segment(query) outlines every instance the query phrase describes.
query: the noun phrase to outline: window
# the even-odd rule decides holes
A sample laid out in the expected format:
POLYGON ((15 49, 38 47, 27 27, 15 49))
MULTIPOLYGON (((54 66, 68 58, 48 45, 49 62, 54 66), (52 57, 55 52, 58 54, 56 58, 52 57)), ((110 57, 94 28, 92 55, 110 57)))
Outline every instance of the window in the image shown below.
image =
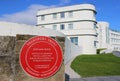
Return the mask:
POLYGON ((73 17, 73 11, 69 11, 68 13, 68 17, 71 17, 69 18, 73 17))
POLYGON ((109 30, 107 26, 106 29, 106 43, 109 43, 109 30))
POLYGON ((53 13, 53 19, 57 19, 57 13, 53 13))
POLYGON ((97 41, 94 41, 94 47, 97 47, 97 41))
POLYGON ((61 18, 65 18, 65 13, 63 12, 61 12, 60 15, 61 18))
POLYGON ((73 24, 71 23, 69 24, 68 25, 68 29, 73 29, 73 24))
POLYGON ((53 25, 53 30, 57 30, 57 25, 53 25))
POLYGON ((78 45, 78 37, 70 37, 71 42, 75 44, 76 45, 78 45))
POLYGON ((64 30, 65 29, 65 25, 63 24, 60 25, 60 30, 64 30))
POLYGON ((94 28, 96 31, 96 24, 94 22, 94 28))
POLYGON ((45 20, 45 16, 43 15, 41 15, 41 20, 45 20))

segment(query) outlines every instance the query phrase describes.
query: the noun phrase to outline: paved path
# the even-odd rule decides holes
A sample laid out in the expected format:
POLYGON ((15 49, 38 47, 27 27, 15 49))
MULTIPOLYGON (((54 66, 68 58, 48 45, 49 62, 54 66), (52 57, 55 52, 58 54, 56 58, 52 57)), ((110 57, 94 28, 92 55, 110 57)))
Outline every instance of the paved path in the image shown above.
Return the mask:
POLYGON ((73 78, 69 80, 71 81, 120 81, 120 76, 110 76, 106 77, 96 77, 84 78, 73 78))
POLYGON ((113 55, 118 56, 116 57, 120 57, 120 52, 118 51, 113 51, 113 55))
POLYGON ((76 58, 73 58, 70 62, 65 65, 65 73, 69 74, 69 77, 72 78, 80 78, 80 74, 79 76, 75 71, 74 73, 74 69, 73 71, 70 66, 72 61, 76 58))

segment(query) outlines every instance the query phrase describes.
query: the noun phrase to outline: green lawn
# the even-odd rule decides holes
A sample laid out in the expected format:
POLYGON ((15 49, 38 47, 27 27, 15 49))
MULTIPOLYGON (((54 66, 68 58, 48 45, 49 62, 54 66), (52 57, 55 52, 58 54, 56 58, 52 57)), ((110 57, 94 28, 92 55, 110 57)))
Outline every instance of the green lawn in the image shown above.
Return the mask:
POLYGON ((88 77, 103 76, 107 76, 120 75, 120 58, 115 56, 111 54, 100 54, 98 55, 83 55, 76 57, 76 58, 72 63, 71 65, 72 69, 83 77, 88 77))

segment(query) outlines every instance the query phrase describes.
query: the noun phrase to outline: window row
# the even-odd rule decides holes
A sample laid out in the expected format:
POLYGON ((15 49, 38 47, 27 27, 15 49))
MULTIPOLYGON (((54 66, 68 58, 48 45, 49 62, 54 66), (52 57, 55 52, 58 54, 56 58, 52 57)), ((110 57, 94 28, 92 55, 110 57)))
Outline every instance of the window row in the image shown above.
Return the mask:
POLYGON ((120 39, 111 38, 111 42, 115 42, 120 43, 120 39))
MULTIPOLYGON (((75 44, 76 45, 78 45, 78 37, 70 37, 71 42, 75 44)), ((97 41, 94 41, 94 47, 97 47, 97 41)))
POLYGON ((112 33, 111 34, 112 37, 120 38, 120 35, 112 33))
MULTIPOLYGON (((66 29, 65 24, 60 24, 59 28, 60 26, 60 30, 65 30, 66 29)), ((67 29, 73 29, 73 24, 71 23, 70 24, 69 23, 67 27, 69 28, 67 29)), ((58 25, 53 25, 52 29, 55 30, 59 29, 58 28, 57 29, 58 25)))
POLYGON ((118 46, 114 47, 115 52, 117 49, 117 51, 120 50, 120 47, 116 47, 118 46))
MULTIPOLYGON (((54 13, 51 15, 53 19, 57 19, 60 15, 60 18, 65 18, 67 16, 65 14, 67 13, 69 18, 72 18, 73 16, 73 11, 70 11, 66 12, 54 13), (60 14, 59 16, 57 15, 60 14)), ((41 15, 41 19, 42 21, 45 20, 45 15, 41 15)))

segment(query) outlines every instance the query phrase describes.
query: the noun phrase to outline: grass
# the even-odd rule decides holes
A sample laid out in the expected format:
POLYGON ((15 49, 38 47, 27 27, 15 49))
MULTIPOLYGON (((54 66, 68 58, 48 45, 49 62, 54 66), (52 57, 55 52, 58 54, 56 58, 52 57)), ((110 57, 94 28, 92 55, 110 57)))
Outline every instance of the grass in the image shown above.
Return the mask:
POLYGON ((71 67, 72 69, 83 77, 89 77, 104 76, 109 76, 120 75, 120 58, 115 56, 111 54, 100 54, 98 55, 83 55, 76 57, 76 59, 72 62, 71 67))

